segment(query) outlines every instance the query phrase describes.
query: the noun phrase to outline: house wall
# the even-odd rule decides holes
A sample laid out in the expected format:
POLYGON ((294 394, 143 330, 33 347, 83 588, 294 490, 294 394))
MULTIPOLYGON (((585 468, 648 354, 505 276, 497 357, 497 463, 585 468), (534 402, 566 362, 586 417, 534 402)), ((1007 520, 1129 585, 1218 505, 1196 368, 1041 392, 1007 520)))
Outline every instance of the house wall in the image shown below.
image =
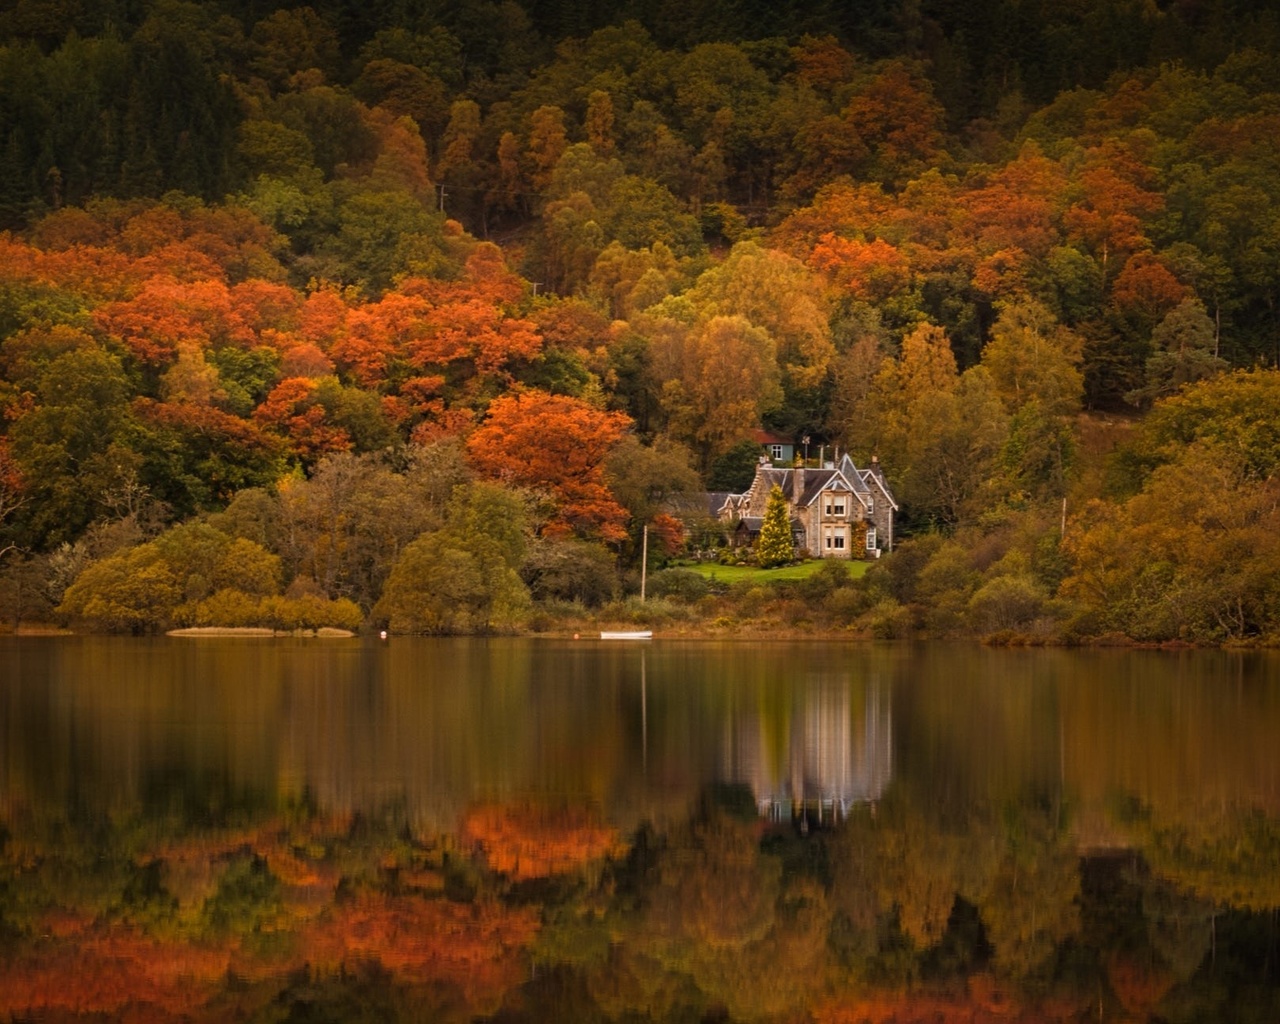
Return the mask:
POLYGON ((807 550, 811 557, 848 559, 862 557, 865 543, 865 532, 862 522, 862 505, 852 493, 845 491, 823 491, 815 502, 805 510, 801 521, 805 522, 807 550), (838 529, 843 531, 843 547, 827 547, 828 528, 833 532, 838 529), (828 499, 843 504, 844 515, 827 514, 828 499))
POLYGON ((874 499, 874 504, 869 523, 877 529, 877 546, 883 550, 890 550, 893 545, 893 510, 891 504, 873 481, 870 485, 874 499))

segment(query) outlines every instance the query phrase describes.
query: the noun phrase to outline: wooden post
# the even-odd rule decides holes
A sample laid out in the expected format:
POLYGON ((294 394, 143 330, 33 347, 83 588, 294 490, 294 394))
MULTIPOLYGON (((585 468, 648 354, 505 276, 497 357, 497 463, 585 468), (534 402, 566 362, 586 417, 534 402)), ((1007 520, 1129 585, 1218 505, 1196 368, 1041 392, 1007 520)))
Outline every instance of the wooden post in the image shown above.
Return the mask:
POLYGON ((643 525, 642 542, 642 567, 641 582, 640 599, 642 603, 646 600, 647 563, 648 533, 648 524, 643 525))

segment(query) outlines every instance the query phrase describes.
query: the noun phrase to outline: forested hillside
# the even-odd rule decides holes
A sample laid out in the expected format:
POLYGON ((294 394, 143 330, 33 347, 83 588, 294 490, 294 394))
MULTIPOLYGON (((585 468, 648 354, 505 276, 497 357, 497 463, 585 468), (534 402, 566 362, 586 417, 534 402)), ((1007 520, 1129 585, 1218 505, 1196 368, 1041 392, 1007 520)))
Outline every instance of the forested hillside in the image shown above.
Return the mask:
MULTIPOLYGON (((901 546, 855 587, 809 593, 810 619, 882 635, 976 633, 1035 639, 1272 640, 1280 611, 1276 465, 1280 450, 1280 19, 1266 2, 802 3, 318 2, 304 8, 241 0, 19 0, 0 13, 0 481, 0 602, 8 621, 63 619, 102 629, 145 630, 174 624, 307 626, 376 623, 423 631, 502 628, 619 598, 631 585, 645 523, 658 561, 712 537, 694 496, 749 481, 759 427, 884 464, 901 505, 901 546)), ((727 622, 761 601, 733 592, 716 611, 727 622)))

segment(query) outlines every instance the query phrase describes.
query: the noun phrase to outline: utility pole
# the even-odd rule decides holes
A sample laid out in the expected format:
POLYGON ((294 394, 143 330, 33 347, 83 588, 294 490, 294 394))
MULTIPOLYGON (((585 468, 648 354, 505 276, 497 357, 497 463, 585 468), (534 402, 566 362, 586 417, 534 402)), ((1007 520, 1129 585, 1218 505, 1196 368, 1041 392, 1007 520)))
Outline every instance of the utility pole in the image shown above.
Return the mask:
POLYGON ((647 568, 648 528, 648 524, 643 525, 642 540, 642 569, 641 578, 640 601, 645 603, 646 595, 647 568))

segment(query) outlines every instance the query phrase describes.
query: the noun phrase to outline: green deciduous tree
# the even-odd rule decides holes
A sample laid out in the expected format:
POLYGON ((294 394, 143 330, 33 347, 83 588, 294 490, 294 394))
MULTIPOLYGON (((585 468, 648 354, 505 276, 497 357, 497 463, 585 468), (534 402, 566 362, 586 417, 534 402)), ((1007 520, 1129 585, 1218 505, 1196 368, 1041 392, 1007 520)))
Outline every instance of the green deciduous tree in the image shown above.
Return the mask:
POLYGON ((1032 399, 1039 402, 1047 416, 1071 415, 1079 409, 1083 383, 1079 368, 1082 349, 1081 338, 1060 325, 1044 306, 1031 300, 1009 302, 1002 309, 992 330, 991 339, 983 349, 982 362, 989 371, 1009 411, 1013 412, 1032 399))
POLYGON ((702 316, 736 315, 767 331, 773 339, 787 405, 795 407, 791 415, 801 429, 812 429, 818 424, 805 421, 803 410, 825 382, 835 350, 830 334, 828 301, 820 279, 797 260, 751 241, 737 244, 725 261, 702 275, 686 296, 702 316))
POLYGON ((100 497, 113 478, 112 467, 102 462, 112 443, 125 440, 135 423, 128 404, 131 387, 119 358, 95 346, 67 351, 46 363, 34 385, 38 402, 15 421, 9 431, 12 458, 26 481, 31 501, 24 517, 25 542, 40 548, 75 538, 101 512, 100 497))
POLYGON ((227 519, 241 523, 246 536, 269 535, 283 558, 287 576, 310 580, 326 598, 348 597, 366 610, 377 601, 389 573, 406 546, 424 532, 442 527, 453 489, 468 478, 458 445, 444 442, 433 446, 409 449, 405 454, 407 465, 399 473, 385 456, 341 454, 322 460, 310 480, 291 479, 281 486, 278 499, 270 509, 252 512, 237 502, 228 510, 227 519))
POLYGON ((59 613, 106 631, 139 633, 160 628, 170 623, 173 613, 183 596, 182 583, 155 545, 145 545, 90 565, 68 589, 59 608, 59 613))
POLYGON ((1276 607, 1280 549, 1277 539, 1277 483, 1273 476, 1260 479, 1251 472, 1247 455, 1218 440, 1193 440, 1146 477, 1141 492, 1122 503, 1099 502, 1088 509, 1064 545, 1073 567, 1060 592, 1079 602, 1084 612, 1080 628, 1086 632, 1116 631, 1145 641, 1177 639, 1214 642, 1273 634, 1277 628, 1276 607))
POLYGON ((231 537, 207 524, 194 522, 173 527, 154 540, 117 552, 87 566, 67 589, 57 612, 70 619, 108 632, 147 632, 165 628, 174 623, 233 626, 263 624, 260 617, 254 622, 260 600, 277 594, 281 581, 281 559, 251 540, 231 537))
POLYGON ((527 523, 524 501, 516 494, 497 485, 475 484, 455 490, 445 528, 426 534, 409 544, 396 561, 372 616, 397 632, 454 633, 483 632, 510 627, 520 621, 528 608, 529 592, 517 572, 525 554, 527 523))
POLYGON ((741 316, 717 316, 690 327, 673 320, 655 322, 651 333, 656 373, 664 381, 661 401, 670 420, 672 434, 690 444, 698 454, 704 471, 713 459, 759 427, 761 416, 778 408, 782 397, 775 345, 769 333, 741 316))

